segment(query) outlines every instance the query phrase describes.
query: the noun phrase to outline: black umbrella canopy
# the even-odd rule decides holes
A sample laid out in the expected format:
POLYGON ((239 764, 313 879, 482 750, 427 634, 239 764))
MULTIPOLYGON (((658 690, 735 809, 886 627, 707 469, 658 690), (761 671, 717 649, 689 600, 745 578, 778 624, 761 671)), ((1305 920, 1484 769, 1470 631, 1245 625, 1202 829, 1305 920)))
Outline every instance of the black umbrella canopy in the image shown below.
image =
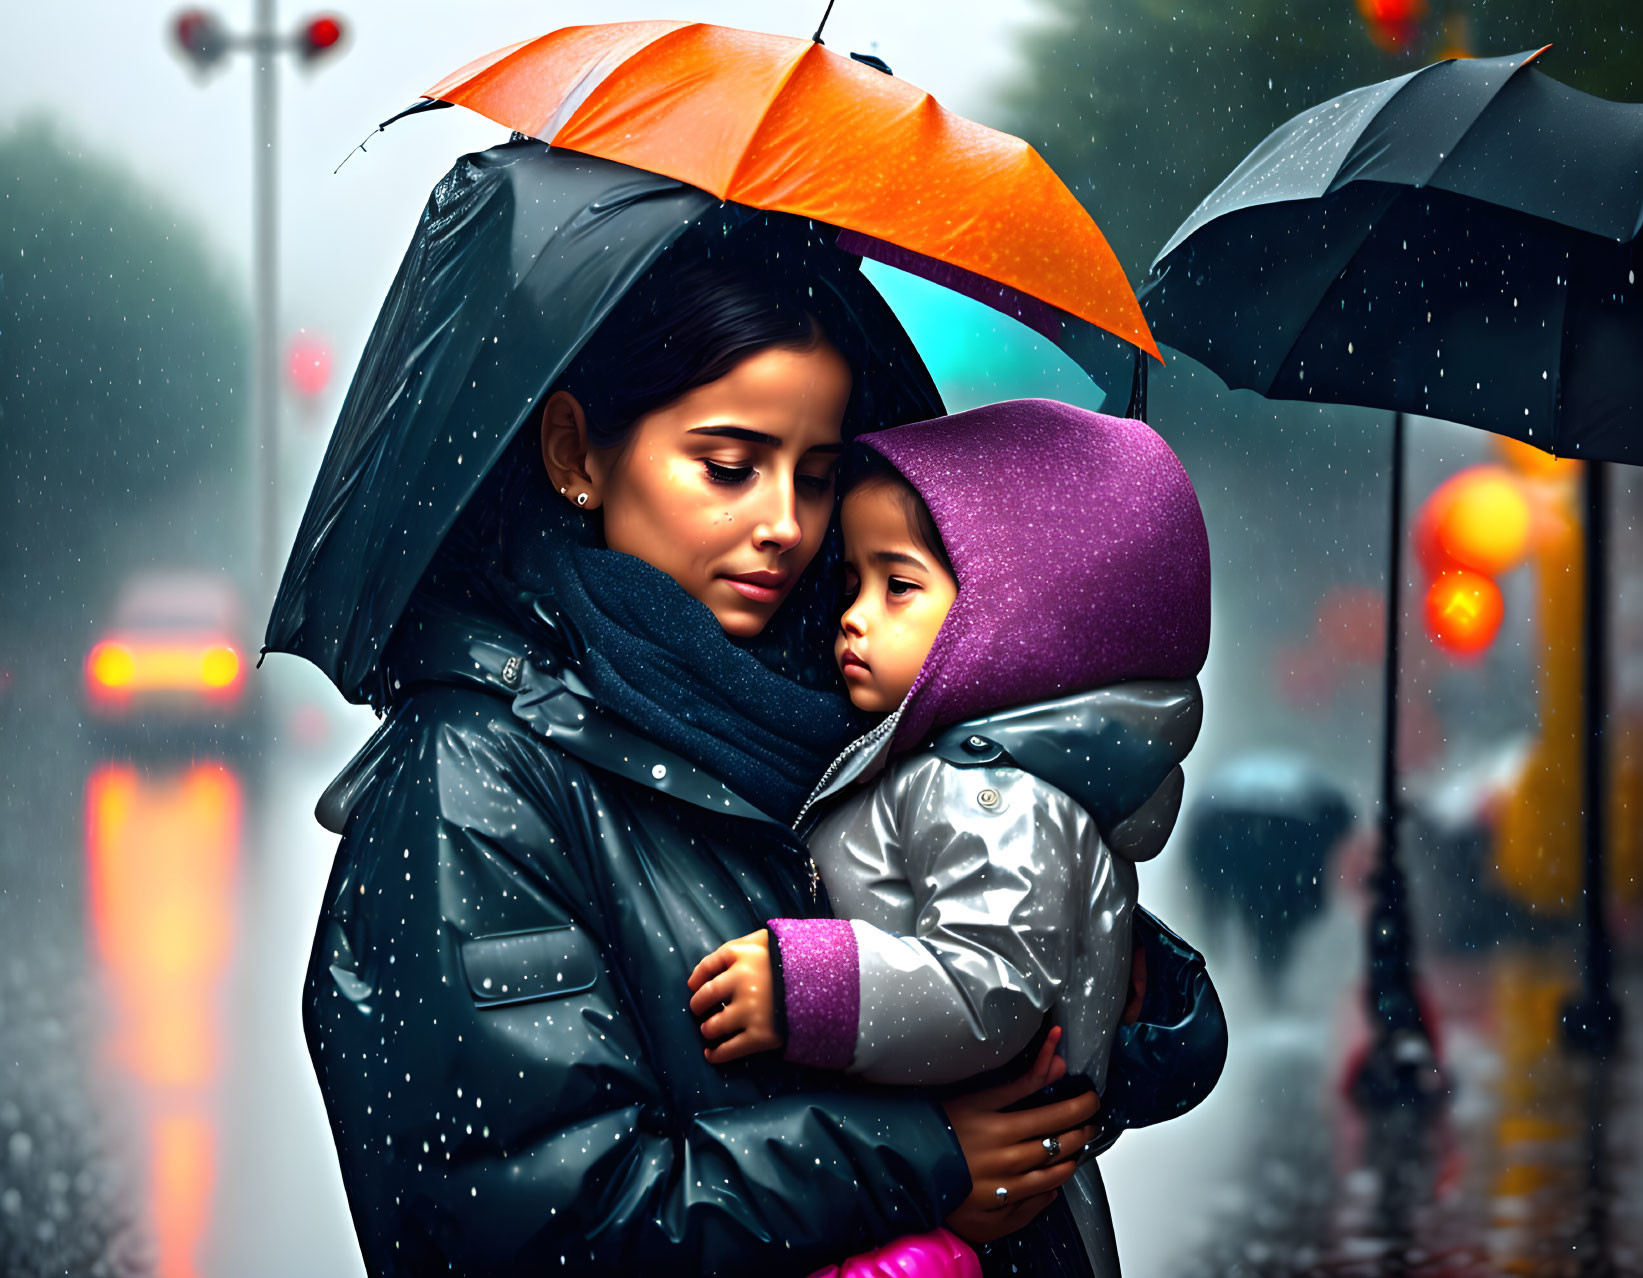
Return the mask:
POLYGON ((1353 808, 1345 793, 1328 775, 1305 757, 1288 751, 1268 750, 1247 754, 1220 768, 1203 783, 1202 794, 1193 806, 1194 818, 1225 814, 1286 818, 1303 825, 1322 827, 1330 840, 1344 832, 1353 821, 1353 808))
POLYGON ((1340 787, 1306 758, 1287 751, 1265 750, 1248 754, 1217 770, 1204 783, 1185 823, 1187 857, 1209 904, 1239 911, 1255 936, 1257 957, 1269 977, 1288 955, 1297 930, 1323 908, 1327 893, 1325 870, 1331 850, 1354 823, 1354 810, 1340 787))
POLYGON ((1598 460, 1643 461, 1643 258, 1643 105, 1609 102, 1571 89, 1531 68, 1534 52, 1445 63, 1349 92, 1302 113, 1270 135, 1192 214, 1160 252, 1140 298, 1158 339, 1203 361, 1231 385, 1275 397, 1351 403, 1435 416, 1486 428, 1558 452, 1598 460))
POLYGON ((830 227, 726 203, 674 180, 528 141, 517 141, 460 160, 433 192, 355 373, 289 558, 268 625, 263 651, 299 654, 318 665, 351 701, 372 701, 380 654, 435 551, 521 424, 623 295, 665 253, 738 252, 809 279, 828 334, 861 373, 852 427, 864 431, 940 414, 941 400, 911 341, 830 227))

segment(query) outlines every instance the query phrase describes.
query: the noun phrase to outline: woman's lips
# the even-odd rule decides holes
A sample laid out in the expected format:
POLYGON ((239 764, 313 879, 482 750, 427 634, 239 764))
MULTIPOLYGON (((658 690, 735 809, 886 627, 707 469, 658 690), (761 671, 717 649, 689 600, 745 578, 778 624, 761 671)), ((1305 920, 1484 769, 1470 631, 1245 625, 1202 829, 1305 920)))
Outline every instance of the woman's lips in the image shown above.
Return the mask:
POLYGON ((735 575, 725 575, 723 579, 736 591, 753 602, 770 603, 777 602, 788 579, 787 574, 771 571, 761 571, 735 575))

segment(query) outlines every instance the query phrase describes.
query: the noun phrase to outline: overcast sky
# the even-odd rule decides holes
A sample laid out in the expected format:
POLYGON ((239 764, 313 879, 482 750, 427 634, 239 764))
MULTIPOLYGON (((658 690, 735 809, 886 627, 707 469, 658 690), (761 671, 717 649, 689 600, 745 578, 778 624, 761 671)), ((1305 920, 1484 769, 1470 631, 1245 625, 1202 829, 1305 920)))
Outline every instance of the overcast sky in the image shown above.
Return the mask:
MULTIPOLYGON (((305 72, 288 56, 281 69, 282 317, 286 332, 304 326, 327 333, 338 352, 337 382, 345 381, 430 188, 456 155, 501 141, 500 127, 460 109, 404 120, 332 176, 336 164, 382 119, 415 100, 421 90, 480 53, 563 25, 626 18, 683 17, 798 35, 812 32, 825 0, 651 0, 634 4, 576 0, 550 4, 503 0, 341 0, 336 9, 351 33, 345 50, 305 72)), ((57 118, 95 150, 119 157, 196 218, 225 269, 246 280, 250 232, 250 72, 248 56, 236 54, 202 82, 171 49, 170 23, 180 5, 62 0, 54 4, 8 5, 0 22, 0 131, 35 111, 57 118)), ((986 119, 993 89, 1013 72, 1017 31, 1036 19, 1032 0, 838 0, 825 33, 831 49, 876 51, 901 75, 959 111, 986 119)), ((215 0, 210 6, 237 32, 250 23, 250 0, 215 0)), ((316 9, 282 3, 280 28, 288 30, 316 9)))

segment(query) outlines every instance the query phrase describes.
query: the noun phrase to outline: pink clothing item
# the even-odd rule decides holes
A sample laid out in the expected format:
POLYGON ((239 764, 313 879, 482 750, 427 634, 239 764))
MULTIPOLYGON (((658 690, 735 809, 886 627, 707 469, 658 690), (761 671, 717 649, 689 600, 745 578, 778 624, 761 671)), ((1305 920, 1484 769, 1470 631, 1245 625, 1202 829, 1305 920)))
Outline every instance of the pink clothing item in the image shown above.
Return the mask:
POLYGON ((1210 562, 1206 528, 1192 485, 1174 452, 1148 425, 1042 399, 1005 402, 859 437, 907 478, 931 512, 958 577, 959 593, 904 704, 896 738, 898 749, 918 745, 932 729, 1008 707, 1048 700, 1131 679, 1185 679, 1197 675, 1207 655, 1210 617, 1210 562))
POLYGON ((848 1259, 840 1265, 829 1266, 815 1272, 809 1278, 981 1278, 982 1271, 976 1253, 962 1240, 943 1227, 928 1233, 899 1238, 872 1251, 848 1259))

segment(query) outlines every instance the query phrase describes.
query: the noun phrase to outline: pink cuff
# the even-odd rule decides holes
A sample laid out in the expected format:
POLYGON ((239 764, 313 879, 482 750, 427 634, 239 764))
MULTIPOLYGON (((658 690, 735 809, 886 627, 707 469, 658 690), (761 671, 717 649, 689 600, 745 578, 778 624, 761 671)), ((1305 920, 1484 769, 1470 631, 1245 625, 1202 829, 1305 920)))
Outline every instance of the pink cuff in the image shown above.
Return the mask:
POLYGON ((829 1266, 815 1272, 810 1278, 981 1278, 982 1271, 976 1254, 965 1242, 943 1227, 927 1233, 899 1238, 870 1252, 850 1258, 838 1265, 829 1266))
POLYGON ((768 926, 777 944, 785 1006, 787 1034, 785 1057, 789 1061, 821 1068, 845 1069, 855 1055, 860 999, 858 954, 854 930, 846 919, 769 919, 768 926))

